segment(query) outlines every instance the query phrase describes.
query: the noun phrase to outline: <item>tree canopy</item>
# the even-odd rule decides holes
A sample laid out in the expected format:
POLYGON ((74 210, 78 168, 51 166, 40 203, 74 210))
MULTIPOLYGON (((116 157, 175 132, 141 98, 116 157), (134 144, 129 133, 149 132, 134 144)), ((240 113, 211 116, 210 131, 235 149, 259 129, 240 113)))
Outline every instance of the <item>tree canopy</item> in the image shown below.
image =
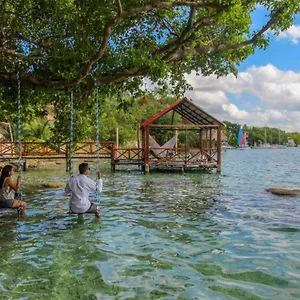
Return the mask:
POLYGON ((299 0, 194 0, 190 1, 130 0, 87 0, 83 1, 75 0, 1 0, 0 8, 0 82, 7 84, 16 81, 18 71, 23 85, 36 86, 62 90, 75 89, 80 96, 88 95, 96 84, 107 90, 121 89, 133 92, 138 91, 145 76, 162 86, 167 83, 173 86, 175 91, 180 92, 187 88, 183 75, 197 69, 205 76, 212 74, 221 76, 231 72, 236 73, 238 64, 254 52, 256 48, 265 48, 270 41, 265 34, 270 29, 276 34, 292 25, 294 16, 300 9, 299 0), (258 8, 264 7, 267 12, 266 22, 259 28, 253 28, 252 13, 258 8))

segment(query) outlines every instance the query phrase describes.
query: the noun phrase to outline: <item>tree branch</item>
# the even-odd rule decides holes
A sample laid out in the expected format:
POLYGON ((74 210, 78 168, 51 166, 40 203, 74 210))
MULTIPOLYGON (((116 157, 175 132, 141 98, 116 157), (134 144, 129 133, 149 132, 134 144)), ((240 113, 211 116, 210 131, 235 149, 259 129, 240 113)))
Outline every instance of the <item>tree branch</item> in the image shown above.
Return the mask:
MULTIPOLYGON (((170 23, 166 20, 162 20, 164 19, 160 20, 161 21, 163 26, 167 29, 170 35, 175 36, 178 38, 179 38, 178 34, 177 33, 173 31, 171 24, 168 24, 170 23)), ((160 18, 159 14, 156 12, 154 12, 154 14, 156 17, 160 18)))
POLYGON ((189 33, 194 32, 198 30, 203 26, 210 25, 208 26, 216 25, 216 23, 211 21, 219 15, 225 11, 223 10, 219 10, 218 12, 210 16, 201 18, 199 21, 194 24, 193 28, 190 28, 187 26, 181 36, 176 40, 175 40, 164 46, 155 52, 155 54, 163 54, 167 55, 163 58, 168 60, 168 56, 171 56, 178 49, 182 46, 187 43, 187 41, 191 39, 191 36, 190 38, 186 38, 186 37, 189 33), (168 53, 165 53, 170 50, 172 50, 168 53))
POLYGON ((275 22, 277 18, 280 13, 280 11, 278 11, 252 38, 237 44, 224 44, 214 45, 189 49, 179 50, 175 53, 169 59, 173 60, 178 59, 184 56, 194 54, 199 54, 207 52, 225 51, 231 49, 238 49, 256 43, 259 37, 260 37, 269 29, 270 29, 275 22))
POLYGON ((118 15, 120 16, 123 12, 121 1, 122 0, 115 0, 117 1, 118 9, 118 15))
POLYGON ((0 59, 8 56, 11 57, 15 57, 19 59, 20 60, 24 59, 25 56, 21 54, 14 50, 8 49, 4 46, 0 47, 0 59))
POLYGON ((95 54, 86 64, 83 70, 83 72, 73 79, 69 81, 63 81, 57 84, 57 88, 66 87, 70 87, 78 84, 82 82, 84 78, 88 75, 92 68, 95 63, 100 60, 103 55, 108 44, 109 38, 112 31, 112 27, 120 22, 126 18, 142 13, 150 11, 154 9, 162 9, 180 7, 192 7, 196 8, 203 7, 216 8, 225 7, 220 5, 211 3, 207 3, 203 1, 199 2, 188 1, 184 2, 180 1, 173 2, 160 2, 147 5, 129 10, 130 11, 120 13, 116 18, 112 18, 107 21, 104 28, 103 39, 101 44, 98 50, 95 54))
MULTIPOLYGON (((132 9, 128 11, 123 11, 121 6, 121 0, 118 0, 119 10, 118 16, 108 19, 104 26, 102 40, 95 54, 88 60, 79 74, 70 80, 53 79, 51 80, 39 78, 30 73, 21 76, 22 83, 44 87, 53 87, 60 90, 65 90, 81 83, 91 72, 97 62, 101 59, 104 54, 111 36, 113 27, 125 19, 146 12, 157 9, 161 9, 181 7, 190 7, 190 11, 186 26, 181 33, 179 38, 162 47, 158 50, 152 52, 151 57, 162 59, 172 66, 180 63, 180 59, 186 55, 190 55, 237 49, 253 44, 255 45, 260 37, 275 24, 277 18, 281 11, 276 12, 265 25, 249 39, 237 44, 226 43, 192 48, 185 48, 181 46, 188 46, 188 42, 193 38, 192 34, 203 26, 210 25, 218 25, 213 21, 216 16, 222 13, 231 6, 223 6, 210 3, 189 1, 163 2, 159 2, 132 9), (196 9, 205 7, 212 8, 216 11, 212 15, 204 17, 195 22, 193 22, 196 9)), ((116 82, 147 74, 150 68, 144 64, 144 66, 127 68, 124 66, 114 70, 109 74, 103 74, 96 79, 97 84, 104 84, 116 82)), ((4 53, 18 59, 33 59, 33 57, 19 56, 23 54, 3 47, 0 50, 0 57, 4 57, 4 53)), ((0 81, 16 81, 16 71, 8 73, 0 72, 0 81)), ((81 85, 80 89, 88 92, 94 88, 94 82, 81 85)), ((46 41, 42 39, 39 41, 46 41)))
POLYGON ((11 39, 14 40, 24 41, 24 42, 35 45, 42 48, 46 48, 51 47, 56 45, 63 40, 69 38, 71 38, 72 37, 68 35, 58 36, 47 36, 42 38, 38 40, 32 40, 28 39, 25 37, 20 33, 16 36, 11 36, 11 39), (58 40, 59 39, 61 40, 58 40))

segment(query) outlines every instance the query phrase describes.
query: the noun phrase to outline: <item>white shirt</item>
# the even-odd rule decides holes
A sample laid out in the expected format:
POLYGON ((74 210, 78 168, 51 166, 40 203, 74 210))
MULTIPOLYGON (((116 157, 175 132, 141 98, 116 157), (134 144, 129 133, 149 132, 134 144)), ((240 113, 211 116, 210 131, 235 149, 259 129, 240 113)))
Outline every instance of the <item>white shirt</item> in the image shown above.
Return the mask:
POLYGON ((71 193, 70 202, 70 208, 72 212, 77 213, 85 213, 90 207, 91 203, 88 198, 89 197, 89 193, 98 191, 100 193, 102 190, 103 182, 102 184, 102 179, 97 179, 96 182, 92 180, 83 174, 78 174, 80 175, 73 176, 69 178, 65 190, 67 193, 71 193))
POLYGON ((15 191, 8 186, 4 188, 6 180, 10 177, 6 177, 4 180, 2 187, 0 190, 0 201, 9 200, 14 200, 15 198, 15 191))

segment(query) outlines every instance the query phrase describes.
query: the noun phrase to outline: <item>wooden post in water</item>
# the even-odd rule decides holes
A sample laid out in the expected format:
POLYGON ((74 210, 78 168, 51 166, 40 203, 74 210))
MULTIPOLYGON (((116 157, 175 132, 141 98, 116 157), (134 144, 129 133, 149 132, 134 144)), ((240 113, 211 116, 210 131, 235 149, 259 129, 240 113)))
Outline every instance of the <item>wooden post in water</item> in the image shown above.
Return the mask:
POLYGON ((206 137, 205 144, 207 154, 208 152, 208 130, 207 128, 205 133, 206 137))
POLYGON ((25 158, 23 161, 23 171, 26 172, 27 170, 27 162, 25 158))
POLYGON ((202 136, 203 132, 201 127, 199 131, 199 140, 200 156, 200 161, 202 164, 203 156, 203 147, 202 136))
POLYGON ((116 130, 116 147, 119 148, 119 132, 117 127, 116 130))
POLYGON ((137 142, 138 154, 138 158, 141 159, 140 154, 140 124, 137 124, 137 142))
POLYGON ((111 170, 114 172, 116 169, 116 164, 115 160, 116 152, 116 145, 114 142, 111 149, 111 170))
POLYGON ((213 161, 212 160, 212 130, 210 127, 209 132, 209 148, 210 148, 209 152, 210 158, 209 162, 213 161))
POLYGON ((150 171, 150 167, 149 150, 149 126, 146 126, 144 133, 144 141, 145 139, 144 146, 144 164, 145 170, 144 168, 145 173, 149 173, 150 171))
POLYGON ((220 174, 221 170, 221 152, 222 148, 221 146, 222 142, 221 138, 222 140, 221 131, 221 126, 219 126, 217 130, 217 170, 220 174))
POLYGON ((185 161, 184 165, 186 166, 187 162, 187 154, 188 148, 187 150, 188 145, 187 147, 188 142, 187 131, 186 127, 185 130, 185 161))
POLYGON ((175 145, 175 154, 177 155, 178 141, 178 131, 176 128, 175 133, 176 138, 175 145))

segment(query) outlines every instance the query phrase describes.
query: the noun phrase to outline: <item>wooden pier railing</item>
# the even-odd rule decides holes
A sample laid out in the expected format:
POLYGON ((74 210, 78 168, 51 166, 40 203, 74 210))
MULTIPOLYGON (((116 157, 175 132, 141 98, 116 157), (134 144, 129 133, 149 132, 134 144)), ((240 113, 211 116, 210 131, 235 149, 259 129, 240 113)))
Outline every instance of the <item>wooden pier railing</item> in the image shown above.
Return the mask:
MULTIPOLYGON (((22 160, 23 164, 23 168, 25 171, 27 167, 26 162, 27 159, 66 159, 66 170, 70 169, 69 168, 70 158, 71 153, 70 150, 70 146, 69 142, 65 142, 56 147, 50 147, 46 144, 42 142, 22 142, 20 145, 20 156, 22 160)), ((83 142, 77 143, 75 147, 72 152, 72 157, 76 159, 93 159, 98 157, 102 159, 113 159, 113 152, 115 148, 115 142, 104 142, 100 143, 98 152, 97 148, 97 144, 93 141, 88 142, 83 142)), ((0 160, 10 161, 15 160, 19 158, 18 142, 0 142, 0 160)))
MULTIPOLYGON (((182 166, 185 168, 196 166, 207 168, 217 167, 217 148, 208 148, 150 148, 149 165, 170 166, 182 166)), ((75 148, 72 153, 72 157, 76 159, 94 159, 98 157, 102 159, 110 159, 112 169, 115 170, 116 165, 145 165, 144 159, 145 155, 143 148, 116 148, 116 142, 101 142, 99 147, 99 153, 97 150, 97 144, 93 141, 77 143, 75 148)), ((26 170, 26 159, 66 159, 66 171, 69 167, 70 157, 70 145, 68 141, 56 147, 50 147, 41 142, 21 142, 21 157, 23 161, 23 166, 26 170)), ((17 142, 0 142, 0 160, 16 160, 19 156, 17 142)))
MULTIPOLYGON (((21 142, 21 157, 24 158, 45 158, 45 159, 53 157, 54 158, 63 158, 70 156, 70 147, 68 142, 63 143, 55 148, 56 147, 48 147, 45 143, 41 142, 21 142)), ((112 158, 113 149, 115 148, 115 142, 101 142, 99 148, 99 152, 97 151, 97 147, 96 142, 92 141, 93 142, 84 142, 78 143, 73 151, 73 156, 88 157, 95 157, 99 154, 100 158, 112 158)), ((0 142, 0 158, 15 158, 19 157, 18 146, 18 142, 0 142)))

